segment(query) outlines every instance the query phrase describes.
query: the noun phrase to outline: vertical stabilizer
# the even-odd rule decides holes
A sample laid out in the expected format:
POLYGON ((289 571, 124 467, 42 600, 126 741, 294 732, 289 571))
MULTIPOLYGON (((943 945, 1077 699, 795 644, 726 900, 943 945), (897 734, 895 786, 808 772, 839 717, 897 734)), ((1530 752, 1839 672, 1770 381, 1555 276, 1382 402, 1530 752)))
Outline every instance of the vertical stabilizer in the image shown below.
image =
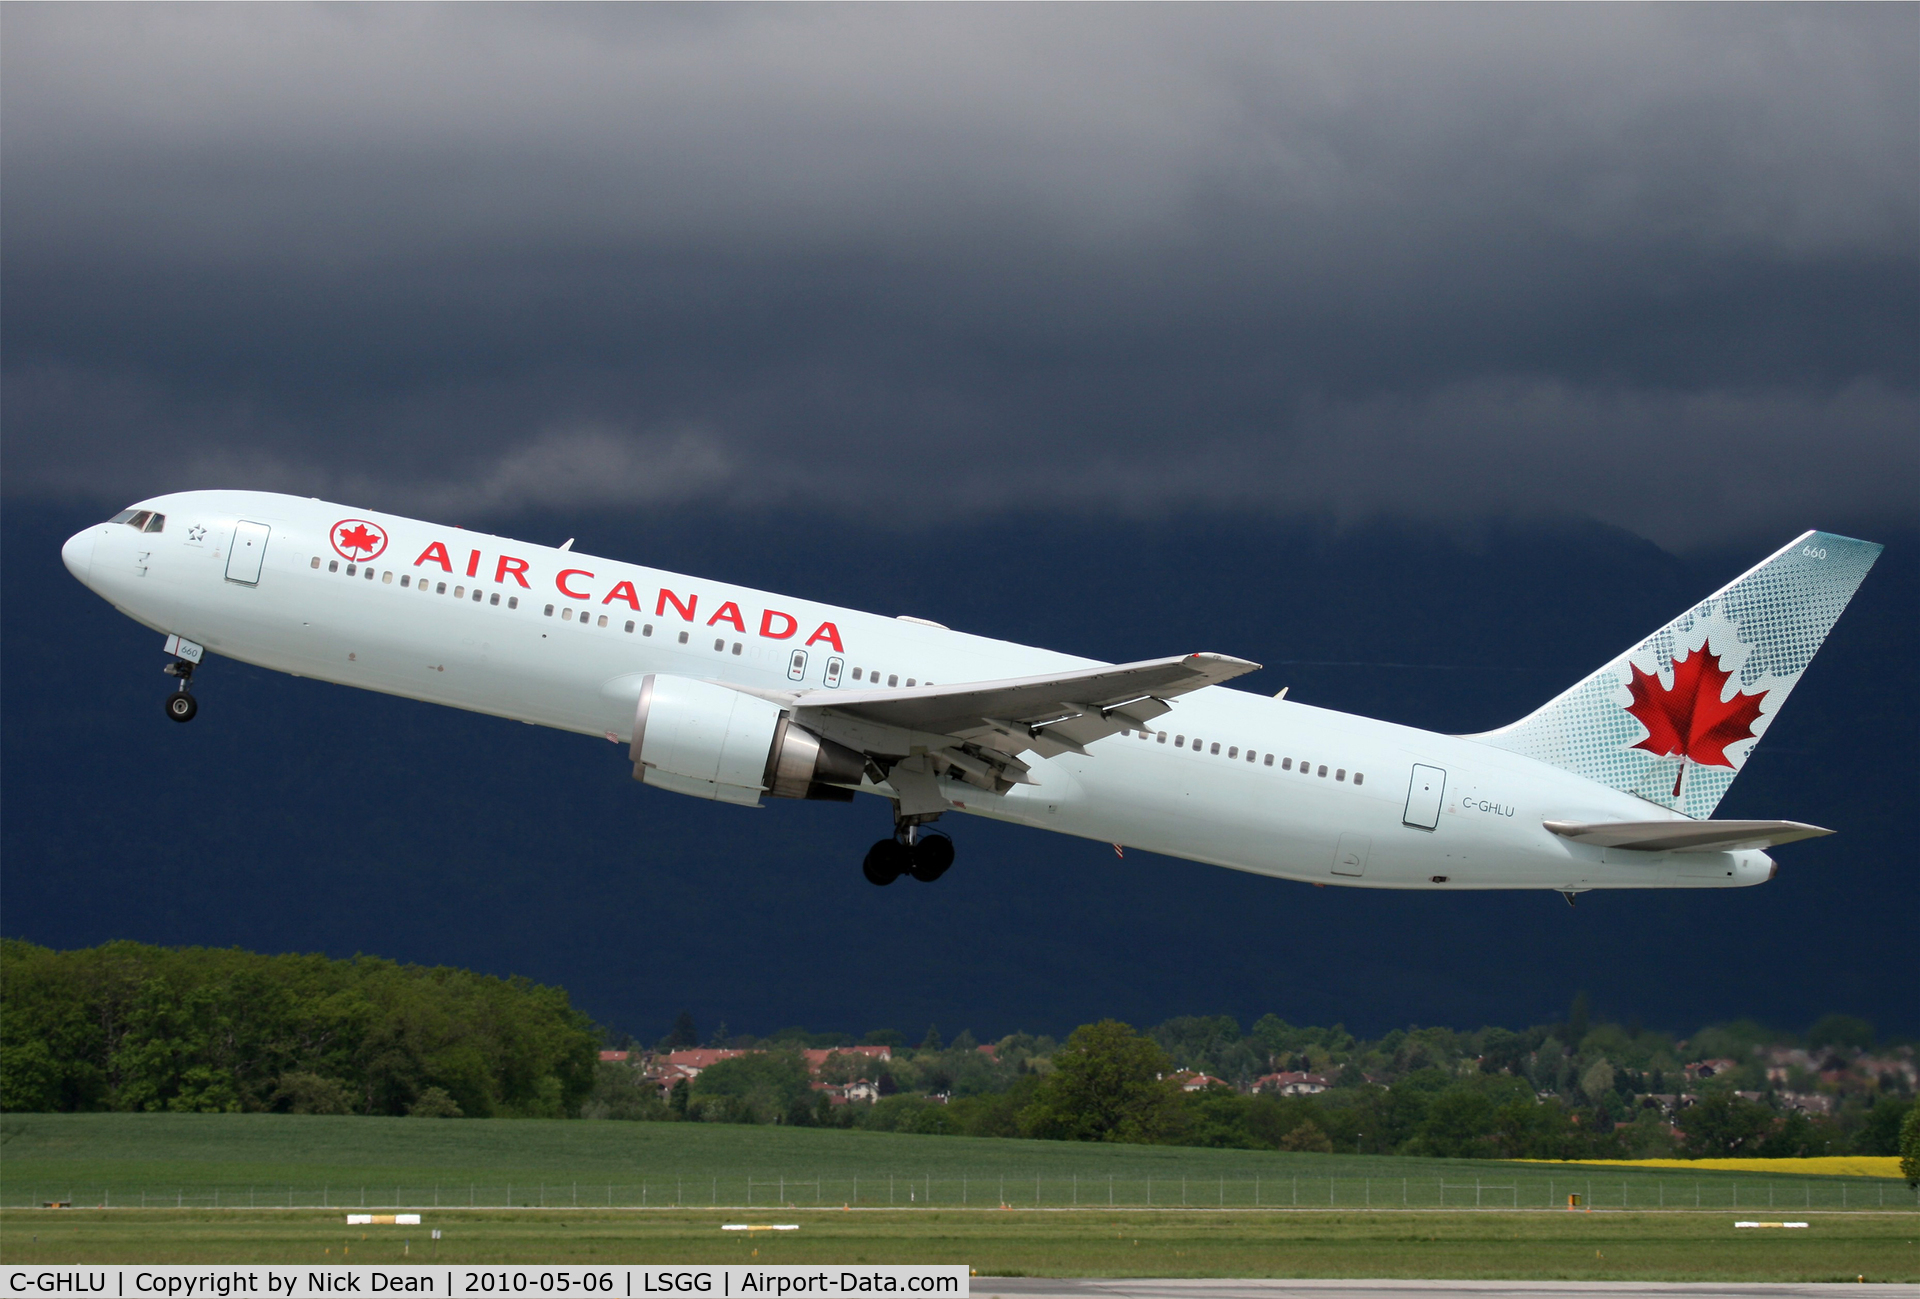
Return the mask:
POLYGON ((1820 532, 1808 532, 1518 723, 1472 738, 1546 762, 1694 818, 1710 816, 1882 550, 1880 545, 1820 532))

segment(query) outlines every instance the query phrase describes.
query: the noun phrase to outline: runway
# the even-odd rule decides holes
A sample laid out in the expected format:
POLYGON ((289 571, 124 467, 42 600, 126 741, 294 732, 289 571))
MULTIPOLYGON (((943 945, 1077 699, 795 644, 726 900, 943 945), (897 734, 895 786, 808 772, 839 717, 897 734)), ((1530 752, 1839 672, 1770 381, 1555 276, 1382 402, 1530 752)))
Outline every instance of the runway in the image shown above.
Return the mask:
POLYGON ((1672 1296, 1687 1299, 1821 1299, 1868 1294, 1889 1299, 1920 1299, 1920 1285, 1862 1285, 1834 1283, 1686 1283, 1547 1281, 1188 1279, 1004 1278, 973 1277, 970 1290, 975 1299, 1185 1299, 1579 1299, 1609 1296, 1672 1296))

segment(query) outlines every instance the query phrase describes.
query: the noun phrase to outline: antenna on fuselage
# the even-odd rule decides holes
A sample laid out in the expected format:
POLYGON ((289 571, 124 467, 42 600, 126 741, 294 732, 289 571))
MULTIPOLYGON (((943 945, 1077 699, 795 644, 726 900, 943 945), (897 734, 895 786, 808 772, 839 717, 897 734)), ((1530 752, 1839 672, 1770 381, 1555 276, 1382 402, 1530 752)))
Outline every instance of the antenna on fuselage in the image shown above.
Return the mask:
POLYGON ((563 552, 570 551, 575 539, 571 537, 557 549, 563 552))

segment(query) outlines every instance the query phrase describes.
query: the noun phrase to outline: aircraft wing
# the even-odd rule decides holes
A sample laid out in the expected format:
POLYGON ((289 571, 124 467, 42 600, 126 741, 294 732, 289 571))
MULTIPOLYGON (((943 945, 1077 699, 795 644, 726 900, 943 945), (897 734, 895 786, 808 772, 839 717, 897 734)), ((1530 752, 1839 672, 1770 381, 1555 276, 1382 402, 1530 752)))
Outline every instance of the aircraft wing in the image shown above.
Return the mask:
POLYGON ((1715 852, 1762 848, 1827 835, 1834 831, 1807 824, 1788 821, 1734 820, 1615 822, 1583 823, 1549 820, 1542 823, 1551 832, 1571 840, 1602 847, 1648 851, 1715 852))
POLYGON ((1117 665, 1103 665, 1056 674, 994 681, 857 691, 815 689, 797 695, 792 702, 801 723, 868 753, 924 749, 983 784, 992 779, 1022 781, 1027 766, 1012 758, 1031 749, 1042 757, 1085 752, 1085 745, 1125 729, 1139 728, 1169 710, 1168 699, 1257 670, 1260 665, 1228 656, 1202 653, 1117 665))

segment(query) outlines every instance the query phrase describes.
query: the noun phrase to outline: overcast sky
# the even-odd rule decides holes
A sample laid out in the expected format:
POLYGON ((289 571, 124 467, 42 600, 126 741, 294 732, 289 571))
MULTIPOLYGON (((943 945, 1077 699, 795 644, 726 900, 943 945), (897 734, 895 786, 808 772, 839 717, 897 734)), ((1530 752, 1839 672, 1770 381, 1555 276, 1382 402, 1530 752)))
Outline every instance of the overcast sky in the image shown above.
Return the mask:
POLYGON ((518 513, 646 506, 805 507, 918 523, 983 511, 1153 515, 1202 508, 1366 518, 1587 514, 1672 546, 1723 543, 1792 526, 1910 525, 1920 496, 1920 6, 648 7, 11 5, 0 9, 5 489, 12 498, 88 496, 106 506, 184 486, 264 486, 510 530, 518 513))

